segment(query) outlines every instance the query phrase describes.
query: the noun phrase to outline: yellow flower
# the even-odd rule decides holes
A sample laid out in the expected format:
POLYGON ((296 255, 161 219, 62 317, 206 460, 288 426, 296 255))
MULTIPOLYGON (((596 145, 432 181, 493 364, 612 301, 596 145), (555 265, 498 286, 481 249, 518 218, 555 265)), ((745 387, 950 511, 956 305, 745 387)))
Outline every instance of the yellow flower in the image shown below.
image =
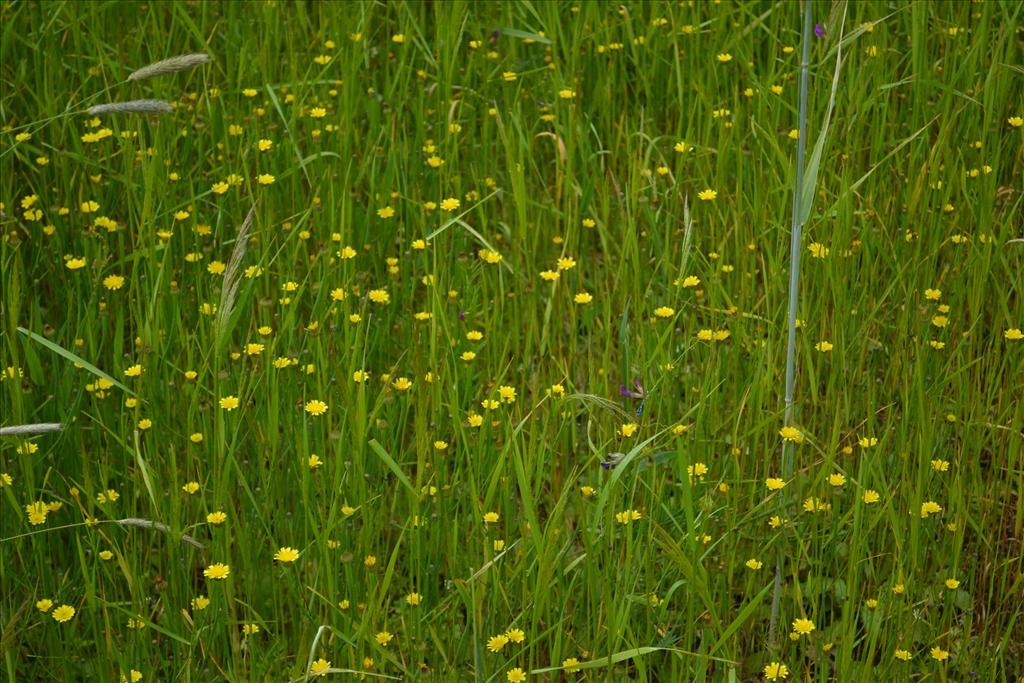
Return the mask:
POLYGON ((701 284, 701 280, 697 277, 692 275, 684 278, 681 284, 685 288, 691 288, 699 286, 701 284))
POLYGON ((698 198, 703 201, 710 201, 714 200, 717 196, 717 191, 709 188, 703 190, 698 193, 698 198))
POLYGON ((560 271, 569 270, 575 267, 577 263, 573 258, 567 257, 560 257, 557 262, 557 269, 560 271))
POLYGON ((927 501, 921 504, 920 515, 922 518, 926 518, 933 514, 941 512, 942 508, 939 504, 933 501, 927 501))
POLYGON ((787 426, 780 429, 779 434, 783 439, 783 440, 799 444, 803 443, 804 439, 804 436, 800 430, 792 426, 787 426))
POLYGON ((478 255, 481 259, 490 264, 497 264, 502 260, 502 256, 500 253, 487 249, 482 249, 478 251, 478 255))
POLYGON ((507 671, 506 678, 509 683, 522 683, 527 680, 527 675, 519 666, 507 671))
POLYGON ((324 414, 328 409, 327 404, 322 401, 316 399, 308 401, 305 405, 305 411, 311 415, 316 416, 324 414))
POLYGON ((483 516, 483 520, 485 524, 490 524, 497 523, 500 518, 499 513, 491 511, 484 514, 483 516))
POLYGON ((591 303, 594 297, 589 293, 584 291, 576 294, 574 298, 575 303, 578 304, 583 305, 591 303))
POLYGON ((729 63, 732 59, 732 55, 729 53, 720 53, 716 55, 717 61, 721 63, 729 63))
POLYGON ((399 391, 405 391, 411 388, 412 382, 408 378, 404 377, 399 377, 391 384, 395 389, 399 391))
POLYGON ((323 118, 326 114, 326 110, 322 107, 313 107, 310 112, 310 117, 316 119, 323 118))
POLYGON ((258 183, 262 185, 269 185, 274 183, 276 179, 274 175, 268 174, 260 174, 257 178, 258 183))
POLYGON ((907 650, 903 649, 895 649, 894 657, 903 661, 909 661, 912 657, 911 653, 907 650))
POLYGON ((878 492, 872 489, 867 489, 869 490, 865 490, 862 496, 862 501, 866 504, 875 504, 880 500, 880 496, 878 492))
POLYGON ((628 423, 620 426, 620 432, 623 437, 629 437, 633 435, 638 429, 639 425, 635 423, 628 423))
POLYGON ((505 634, 511 642, 518 644, 522 643, 525 639, 525 633, 520 629, 509 629, 505 634))
POLYGON ((1011 341, 1017 341, 1024 338, 1024 333, 1018 328, 1011 328, 1004 331, 1004 339, 1011 341))
POLYGON ((331 667, 331 662, 321 657, 319 658, 310 665, 310 675, 316 675, 322 673, 331 667))
POLYGON ((416 606, 421 605, 422 597, 419 593, 413 592, 407 595, 405 599, 407 604, 411 606, 416 606))
POLYGON ((1021 127, 1024 123, 1024 117, 1020 116, 1012 116, 1007 119, 1007 121, 1011 126, 1016 128, 1021 127))
POLYGON ((502 74, 503 80, 507 82, 513 82, 517 80, 518 76, 515 72, 507 71, 502 74))
POLYGON ((937 646, 931 648, 930 653, 931 657, 937 661, 946 661, 949 657, 949 652, 944 650, 937 646))
POLYGON ((220 399, 219 404, 222 409, 229 411, 233 410, 237 408, 239 404, 239 400, 236 396, 230 395, 220 399))
POLYGON ((78 258, 71 258, 66 261, 65 266, 70 270, 76 270, 84 267, 87 262, 85 257, 80 257, 78 258))
POLYGON ((391 206, 386 206, 377 210, 377 214, 380 218, 387 219, 391 218, 395 215, 395 211, 391 206))
POLYGON ((960 584, 959 580, 954 578, 950 578, 945 580, 945 585, 948 589, 953 590, 957 588, 960 584))
POLYGON ((768 489, 774 491, 780 490, 785 487, 786 484, 785 481, 779 478, 769 478, 764 481, 768 489))
POLYGON ((61 605, 52 612, 53 619, 60 623, 64 623, 70 621, 75 616, 76 612, 75 608, 69 605, 61 605))
POLYGON ((659 318, 669 318, 673 316, 675 312, 673 308, 665 306, 663 306, 654 310, 654 315, 659 318))
POLYGON ((230 573, 230 566, 222 563, 214 563, 204 569, 204 577, 214 580, 224 580, 230 573))
POLYGON ((815 345, 815 349, 823 353, 826 353, 832 350, 834 347, 832 343, 823 340, 815 345))
POLYGON ((831 486, 838 487, 844 486, 846 482, 845 476, 839 473, 834 473, 829 476, 828 481, 831 486))
POLYGON ((788 677, 789 673, 788 667, 784 664, 776 662, 772 662, 764 667, 763 672, 766 679, 772 681, 782 680, 788 677))
POLYGON ((746 561, 745 564, 748 568, 755 571, 761 569, 763 565, 763 563, 755 558, 751 558, 746 561))
POLYGON ((502 634, 490 637, 487 642, 487 647, 490 652, 495 653, 499 652, 509 641, 508 637, 502 634))
POLYGON ((625 525, 642 518, 642 514, 637 510, 633 509, 631 510, 626 510, 616 513, 615 517, 617 522, 625 525))
POLYGON ((450 212, 455 210, 459 208, 461 203, 459 199, 455 198, 447 198, 442 200, 440 204, 440 208, 444 211, 450 212))
POLYGON ((800 618, 793 621, 792 627, 794 632, 801 635, 805 635, 810 633, 815 630, 815 625, 810 619, 800 618))
POLYGON ((123 276, 117 275, 110 275, 103 279, 102 283, 105 288, 109 290, 115 290, 119 289, 124 285, 125 279, 123 276))
POLYGON ((273 147, 273 141, 268 139, 260 139, 257 144, 259 151, 263 152, 268 151, 273 147))
POLYGON ((227 518, 226 512, 221 511, 214 511, 216 512, 209 513, 206 518, 208 523, 215 525, 219 525, 225 522, 227 518))
POLYGON ((281 547, 274 555, 274 560, 283 563, 291 563, 298 559, 300 553, 297 549, 290 547, 281 547))

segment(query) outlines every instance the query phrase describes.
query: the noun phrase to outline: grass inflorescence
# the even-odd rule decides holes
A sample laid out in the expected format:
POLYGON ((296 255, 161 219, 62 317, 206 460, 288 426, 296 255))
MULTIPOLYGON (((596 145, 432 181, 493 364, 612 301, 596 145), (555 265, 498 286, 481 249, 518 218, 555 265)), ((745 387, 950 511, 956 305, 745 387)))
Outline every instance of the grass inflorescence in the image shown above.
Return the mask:
POLYGON ((0 428, 0 667, 9 680, 290 680, 337 678, 500 681, 1021 680, 1022 590, 1024 376, 1021 5, 1013 2, 810 4, 816 25, 807 44, 806 131, 798 102, 804 19, 800 3, 465 3, 9 3, 2 6, 0 122, 0 428), (809 184, 796 178, 799 141, 807 142, 809 184), (788 328, 794 336, 790 392, 786 375, 788 328), (790 273, 799 287, 790 321, 790 273))

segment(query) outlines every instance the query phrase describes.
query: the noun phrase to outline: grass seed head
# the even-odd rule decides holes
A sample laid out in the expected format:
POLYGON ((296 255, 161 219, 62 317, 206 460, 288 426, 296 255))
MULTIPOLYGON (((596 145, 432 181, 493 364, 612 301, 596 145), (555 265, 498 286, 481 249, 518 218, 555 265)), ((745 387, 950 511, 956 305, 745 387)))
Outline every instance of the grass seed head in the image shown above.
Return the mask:
POLYGON ((93 106, 88 109, 87 113, 92 116, 97 115, 123 113, 138 113, 142 114, 151 113, 173 113, 173 106, 168 102, 162 100, 148 99, 140 99, 130 101, 109 103, 93 106))
POLYGON ((173 57, 150 64, 133 71, 128 77, 128 81, 134 81, 157 77, 194 68, 210 61, 210 55, 205 53, 192 53, 173 57))

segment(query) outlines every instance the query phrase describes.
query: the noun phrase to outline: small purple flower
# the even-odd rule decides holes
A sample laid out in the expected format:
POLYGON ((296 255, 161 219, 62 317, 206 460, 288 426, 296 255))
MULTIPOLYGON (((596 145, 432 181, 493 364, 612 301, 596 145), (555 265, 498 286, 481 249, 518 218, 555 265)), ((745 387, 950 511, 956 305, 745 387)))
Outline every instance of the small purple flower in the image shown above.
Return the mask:
POLYGON ((458 320, 461 322, 465 320, 465 311, 459 311, 458 316, 458 320))
POLYGON ((501 34, 501 33, 500 29, 495 29, 492 33, 490 37, 490 41, 492 44, 496 43, 501 34))
POLYGON ((637 399, 644 399, 645 397, 643 386, 642 386, 638 377, 634 377, 633 383, 636 391, 628 390, 624 384, 620 384, 619 392, 621 396, 637 399))
POLYGON ((621 453, 608 453, 608 460, 600 462, 601 468, 608 470, 612 469, 625 458, 625 454, 621 453))
POLYGON ((814 29, 814 33, 816 37, 821 38, 825 37, 826 33, 825 28, 822 24, 816 22, 814 29))

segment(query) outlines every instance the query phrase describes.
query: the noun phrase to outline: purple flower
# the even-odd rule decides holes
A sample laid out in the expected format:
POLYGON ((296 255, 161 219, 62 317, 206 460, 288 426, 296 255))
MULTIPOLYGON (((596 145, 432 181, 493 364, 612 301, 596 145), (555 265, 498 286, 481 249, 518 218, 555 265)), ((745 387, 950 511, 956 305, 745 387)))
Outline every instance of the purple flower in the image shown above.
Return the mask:
POLYGON ((621 453, 608 453, 608 460, 600 462, 602 468, 608 470, 613 469, 621 460, 625 458, 625 454, 621 453))
POLYGON ((458 316, 458 320, 461 322, 465 320, 465 311, 459 311, 458 316))
POLYGON ((636 391, 628 390, 624 384, 620 384, 619 392, 621 396, 637 399, 644 399, 645 397, 643 386, 642 386, 638 377, 634 377, 633 383, 636 391))
POLYGON ((814 29, 814 33, 816 37, 821 38, 825 37, 826 33, 825 28, 822 24, 816 22, 814 29))

